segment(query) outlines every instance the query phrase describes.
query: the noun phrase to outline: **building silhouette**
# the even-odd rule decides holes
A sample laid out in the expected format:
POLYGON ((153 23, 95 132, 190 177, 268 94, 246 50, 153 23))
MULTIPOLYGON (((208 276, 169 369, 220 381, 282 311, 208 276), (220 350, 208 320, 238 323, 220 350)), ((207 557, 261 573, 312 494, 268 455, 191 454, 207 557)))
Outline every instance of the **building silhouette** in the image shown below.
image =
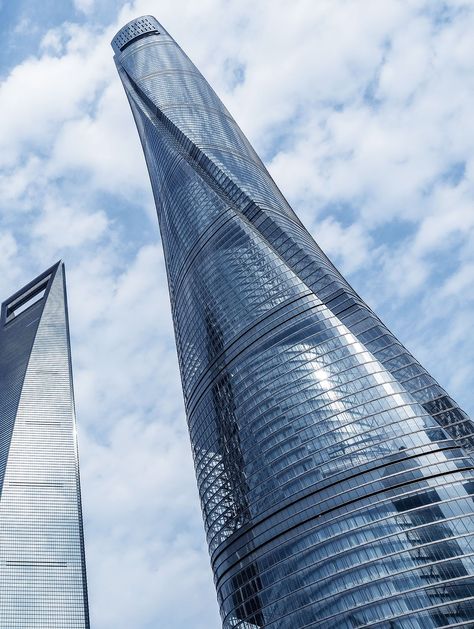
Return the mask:
POLYGON ((116 64, 139 131, 154 194, 164 251, 186 411, 207 538, 224 628, 300 629, 310 627, 367 627, 425 629, 450 626, 474 626, 473 460, 474 426, 469 418, 368 307, 312 239, 278 189, 259 157, 211 87, 167 31, 151 16, 143 16, 125 25, 112 41, 116 64))
POLYGON ((68 322, 63 263, 57 263, 2 304, 0 334, 0 626, 7 629, 89 629, 89 623, 83 534, 68 322))

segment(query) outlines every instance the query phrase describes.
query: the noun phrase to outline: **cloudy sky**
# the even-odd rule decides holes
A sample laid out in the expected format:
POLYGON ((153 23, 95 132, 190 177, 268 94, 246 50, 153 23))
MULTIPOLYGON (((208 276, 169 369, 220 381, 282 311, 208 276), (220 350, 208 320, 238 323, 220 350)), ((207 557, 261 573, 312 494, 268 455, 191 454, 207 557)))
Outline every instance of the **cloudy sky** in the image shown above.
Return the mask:
POLYGON ((473 412, 474 322, 474 71, 474 5, 471 0, 238 0, 60 0, 0 0, 0 294, 2 300, 61 257, 67 270, 79 432, 92 626, 97 629, 219 629, 219 619, 202 527, 183 410, 159 234, 144 161, 127 103, 112 60, 110 39, 125 22, 147 12, 155 15, 199 66, 252 141, 290 202, 318 241, 373 308, 468 412, 473 412))

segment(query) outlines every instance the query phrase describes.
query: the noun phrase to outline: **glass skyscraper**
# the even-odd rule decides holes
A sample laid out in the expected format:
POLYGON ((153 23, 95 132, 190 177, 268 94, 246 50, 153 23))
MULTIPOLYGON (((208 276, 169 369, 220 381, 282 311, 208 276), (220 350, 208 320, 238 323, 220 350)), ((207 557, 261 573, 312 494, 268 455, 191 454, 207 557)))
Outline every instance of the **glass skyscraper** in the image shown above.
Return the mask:
POLYGON ((89 629, 89 623, 75 421, 67 309, 63 263, 57 263, 2 304, 0 332, 0 628, 5 629, 89 629))
POLYGON ((424 629, 453 626, 474 626, 474 477, 473 470, 474 426, 469 418, 368 307, 320 249, 286 201, 239 127, 201 74, 169 34, 152 16, 143 16, 125 25, 112 41, 116 63, 140 135, 155 198, 165 257, 187 417, 206 532, 224 629, 301 629, 310 627, 341 628, 367 627, 424 629))

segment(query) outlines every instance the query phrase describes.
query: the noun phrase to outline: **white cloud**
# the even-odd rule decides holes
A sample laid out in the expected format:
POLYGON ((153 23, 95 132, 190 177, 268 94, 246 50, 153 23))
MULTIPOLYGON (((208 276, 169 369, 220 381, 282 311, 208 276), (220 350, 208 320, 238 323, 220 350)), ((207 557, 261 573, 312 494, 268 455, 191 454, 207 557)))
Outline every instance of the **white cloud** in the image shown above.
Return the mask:
POLYGON ((74 5, 77 10, 82 12, 86 14, 90 14, 93 10, 95 5, 95 0, 74 0, 74 5))
POLYGON ((84 71, 84 55, 73 52, 59 57, 51 56, 45 53, 39 58, 30 58, 14 68, 8 77, 0 86, 0 118, 1 122, 0 147, 0 165, 11 165, 20 157, 21 151, 47 149, 57 130, 57 125, 78 115, 82 107, 91 103, 95 95, 98 83, 101 79, 101 68, 96 66, 96 77, 84 71))
POLYGON ((106 229, 108 224, 107 217, 103 211, 85 212, 81 208, 64 205, 56 200, 48 199, 39 219, 34 225, 33 232, 34 236, 40 239, 50 252, 75 247, 81 247, 100 238, 106 229))
POLYGON ((92 605, 97 610, 93 620, 95 625, 118 629, 153 626, 157 619, 166 619, 166 626, 208 629, 211 616, 206 608, 215 606, 213 594, 206 585, 208 580, 201 567, 207 560, 203 546, 203 533, 197 533, 201 525, 197 492, 189 482, 193 472, 188 442, 176 427, 155 421, 147 424, 133 417, 120 417, 114 424, 108 436, 107 446, 89 442, 82 464, 84 483, 91 488, 85 498, 92 548, 89 552, 89 577, 92 605), (120 603, 105 606, 100 600, 101 595, 112 601, 117 598, 117 592, 122 592, 120 603), (189 602, 182 606, 183 598, 189 602))
POLYGON ((98 99, 94 110, 72 120, 67 120, 57 135, 49 166, 51 173, 57 176, 74 173, 79 173, 91 180, 94 187, 111 193, 120 194, 131 198, 148 193, 149 187, 146 169, 144 169, 140 143, 127 102, 120 83, 116 78, 114 70, 113 77, 98 99))
POLYGON ((326 218, 315 226, 313 231, 318 243, 344 273, 352 273, 364 266, 370 258, 371 241, 368 235, 359 224, 353 224, 345 228, 338 222, 330 218, 326 218))
POLYGON ((17 261, 18 251, 18 246, 15 238, 11 232, 7 231, 0 232, 0 249, 1 253, 0 260, 0 283, 3 288, 10 281, 18 278, 19 265, 17 261))
POLYGON ((460 268, 455 273, 450 276, 441 289, 440 293, 443 297, 448 298, 452 296, 459 296, 465 293, 474 294, 474 263, 471 262, 464 265, 460 268))

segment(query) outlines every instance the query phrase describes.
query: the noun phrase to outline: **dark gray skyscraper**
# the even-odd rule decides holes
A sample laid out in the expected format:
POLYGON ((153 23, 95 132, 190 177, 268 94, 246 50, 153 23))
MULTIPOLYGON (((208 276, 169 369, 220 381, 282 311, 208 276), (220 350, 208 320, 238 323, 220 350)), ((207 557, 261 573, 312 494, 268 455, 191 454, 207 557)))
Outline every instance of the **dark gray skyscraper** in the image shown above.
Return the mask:
POLYGON ((342 628, 367 627, 424 629, 452 626, 474 626, 474 526, 473 423, 373 313, 322 252, 287 203, 239 127, 198 70, 162 26, 150 15, 129 22, 113 40, 116 64, 139 131, 152 184, 162 236, 186 409, 202 508, 224 628, 302 629, 307 627, 342 628))
POLYGON ((0 333, 0 628, 5 629, 89 629, 84 550, 69 336, 63 263, 58 263, 3 303, 0 333))

